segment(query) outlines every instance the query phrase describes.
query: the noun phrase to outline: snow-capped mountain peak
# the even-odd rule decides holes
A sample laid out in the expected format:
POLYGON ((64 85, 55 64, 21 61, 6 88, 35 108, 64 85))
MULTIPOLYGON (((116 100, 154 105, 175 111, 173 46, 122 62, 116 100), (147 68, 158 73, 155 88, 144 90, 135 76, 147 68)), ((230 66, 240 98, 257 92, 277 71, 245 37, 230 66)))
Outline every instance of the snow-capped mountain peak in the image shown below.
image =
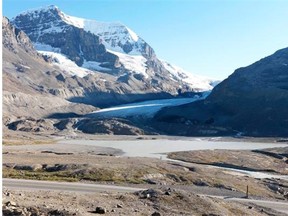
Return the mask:
POLYGON ((212 84, 213 80, 190 74, 180 68, 158 59, 155 54, 151 46, 147 43, 132 30, 126 26, 118 22, 100 22, 95 20, 80 18, 65 14, 57 6, 51 5, 49 6, 27 11, 18 15, 12 20, 13 24, 26 33, 32 41, 36 49, 43 54, 50 57, 55 64, 69 74, 83 77, 97 71, 108 73, 116 78, 120 82, 137 86, 137 88, 146 89, 153 89, 153 92, 162 91, 168 91, 177 94, 179 89, 186 91, 207 91, 213 88, 212 84))
MULTIPOLYGON (((54 10, 56 10, 60 11, 60 10, 57 6, 53 5, 46 5, 48 6, 44 6, 36 8, 30 9, 20 13, 20 15, 25 16, 25 15, 38 16, 36 15, 42 12, 46 12, 54 10)), ((13 17, 12 20, 16 18, 14 17, 13 17)))
POLYGON ((83 29, 92 33, 99 36, 102 42, 107 49, 114 51, 128 54, 133 55, 143 55, 144 51, 143 49, 145 45, 145 41, 142 39, 134 32, 123 24, 116 22, 102 22, 91 20, 83 20, 83 29))
POLYGON ((126 39, 126 41, 121 41, 122 43, 126 43, 128 41, 133 42, 131 41, 136 42, 139 40, 139 36, 133 31, 126 26, 122 24, 119 22, 102 22, 88 19, 80 18, 68 15, 61 11, 59 11, 59 14, 63 21, 70 25, 89 31, 97 35, 102 36, 105 41, 106 41, 108 37, 104 37, 104 35, 110 36, 111 38, 111 35, 116 35, 118 32, 118 36, 119 38, 119 33, 126 34, 124 37, 124 35, 122 36, 124 40, 126 39))
POLYGON ((72 25, 78 28, 84 28, 84 25, 85 19, 72 16, 67 15, 61 11, 59 11, 59 14, 63 21, 67 23, 68 24, 72 25))
POLYGON ((136 33, 126 26, 118 22, 101 22, 94 20, 80 18, 68 15, 61 11, 58 7, 53 5, 48 6, 39 8, 26 11, 22 13, 16 17, 12 19, 14 24, 17 26, 23 27, 23 23, 19 25, 19 17, 24 18, 22 17, 26 17, 26 21, 33 19, 34 20, 38 20, 37 26, 39 26, 38 37, 40 37, 41 33, 58 32, 64 31, 68 26, 73 26, 77 28, 82 29, 98 36, 107 49, 118 52, 135 55, 141 55, 145 54, 145 47, 146 42, 137 35, 136 33))

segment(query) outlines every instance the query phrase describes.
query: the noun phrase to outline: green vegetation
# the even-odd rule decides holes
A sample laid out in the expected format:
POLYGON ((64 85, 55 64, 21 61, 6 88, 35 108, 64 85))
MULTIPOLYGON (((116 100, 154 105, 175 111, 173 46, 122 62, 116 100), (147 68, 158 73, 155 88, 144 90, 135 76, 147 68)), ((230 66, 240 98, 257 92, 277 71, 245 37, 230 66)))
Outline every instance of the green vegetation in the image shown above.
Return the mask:
POLYGON ((41 180, 54 181, 61 181, 74 182, 79 180, 73 177, 69 177, 67 174, 67 172, 51 172, 37 171, 17 170, 10 168, 3 168, 3 172, 2 170, 3 176, 4 178, 8 178, 25 179, 41 180))
POLYGON ((3 145, 9 146, 14 145, 36 145, 40 144, 38 145, 45 144, 55 144, 56 142, 56 141, 51 139, 43 140, 34 140, 30 139, 24 140, 15 140, 7 139, 9 140, 3 139, 2 144, 3 145))
POLYGON ((127 183, 131 183, 135 184, 146 183, 142 179, 138 178, 139 174, 136 172, 132 175, 127 176, 123 176, 123 173, 118 172, 114 170, 102 169, 88 170, 81 170, 77 171, 73 170, 65 171, 61 171, 49 172, 41 170, 34 171, 32 170, 18 170, 11 168, 3 168, 3 177, 6 178, 29 179, 37 180, 58 181, 75 182, 83 180, 99 182, 104 182, 127 183))

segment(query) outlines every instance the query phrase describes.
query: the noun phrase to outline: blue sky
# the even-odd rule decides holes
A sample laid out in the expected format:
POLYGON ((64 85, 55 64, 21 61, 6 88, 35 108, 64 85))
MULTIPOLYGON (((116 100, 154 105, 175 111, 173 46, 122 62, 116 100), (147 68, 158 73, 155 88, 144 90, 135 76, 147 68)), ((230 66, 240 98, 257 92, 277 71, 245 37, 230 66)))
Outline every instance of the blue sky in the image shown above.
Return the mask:
POLYGON ((192 73, 222 79, 227 77, 236 69, 250 64, 273 53, 277 50, 288 46, 288 1, 284 0, 190 0, 24 0, 3 0, 3 15, 11 18, 23 11, 51 4, 57 5, 65 14, 102 21, 119 21, 133 30, 153 47, 158 57, 179 66, 192 73))

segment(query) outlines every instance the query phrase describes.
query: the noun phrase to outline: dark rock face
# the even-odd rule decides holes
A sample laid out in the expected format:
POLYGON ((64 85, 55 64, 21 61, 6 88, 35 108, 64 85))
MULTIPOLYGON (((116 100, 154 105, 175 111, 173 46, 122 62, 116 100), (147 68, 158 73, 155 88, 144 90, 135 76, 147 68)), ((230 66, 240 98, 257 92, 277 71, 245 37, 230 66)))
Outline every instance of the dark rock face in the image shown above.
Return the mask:
POLYGON ((34 48, 29 38, 24 32, 19 29, 18 29, 11 25, 10 21, 5 17, 3 17, 2 24, 2 41, 3 47, 15 53, 15 54, 19 52, 18 51, 17 46, 21 47, 24 50, 31 55, 35 56, 33 57, 39 56, 35 49, 34 48))
POLYGON ((68 24, 63 21, 61 17, 61 11, 56 7, 51 6, 47 10, 39 11, 34 12, 33 16, 29 13, 25 13, 18 16, 13 20, 13 24, 25 32, 34 43, 46 44, 56 48, 60 49, 62 53, 69 57, 69 59, 75 62, 79 66, 83 65, 84 59, 88 61, 109 62, 109 66, 113 68, 119 67, 119 59, 117 56, 107 52, 105 46, 101 44, 97 35, 91 33, 84 30, 68 24))
POLYGON ((221 83, 215 87, 211 94, 205 100, 183 106, 166 109, 155 118, 160 122, 164 122, 168 123, 167 130, 173 130, 175 124, 184 124, 186 135, 211 135, 244 133, 244 135, 257 136, 288 136, 288 48, 285 48, 247 67, 238 69, 234 73, 221 83), (202 134, 205 130, 207 133, 202 134))
POLYGON ((125 53, 128 53, 132 51, 133 47, 133 45, 131 43, 127 42, 123 45, 123 49, 125 53))

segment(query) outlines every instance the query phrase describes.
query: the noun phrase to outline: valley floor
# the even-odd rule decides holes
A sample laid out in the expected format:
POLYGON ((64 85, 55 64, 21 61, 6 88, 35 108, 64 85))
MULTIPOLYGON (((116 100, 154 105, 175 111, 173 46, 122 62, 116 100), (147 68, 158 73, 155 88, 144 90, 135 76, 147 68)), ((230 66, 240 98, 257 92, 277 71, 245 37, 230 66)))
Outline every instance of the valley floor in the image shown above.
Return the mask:
POLYGON ((276 204, 272 209, 266 205, 252 203, 252 199, 269 200, 277 200, 288 204, 287 200, 288 183, 285 179, 265 178, 255 178, 245 174, 239 175, 222 168, 210 166, 224 162, 235 167, 243 166, 270 174, 287 175, 287 147, 278 147, 288 145, 284 143, 272 143, 272 140, 265 140, 266 144, 275 148, 268 154, 258 153, 253 150, 219 150, 215 151, 203 150, 174 153, 168 155, 175 160, 166 159, 165 155, 154 157, 137 157, 125 156, 124 149, 116 149, 111 147, 112 143, 118 141, 135 143, 139 141, 149 143, 157 141, 197 141, 201 140, 218 142, 229 141, 238 141, 240 146, 241 141, 259 143, 264 143, 262 139, 251 140, 228 138, 201 138, 146 136, 98 136, 79 134, 73 137, 66 137, 16 132, 18 133, 5 133, 3 151, 3 178, 11 178, 68 182, 77 182, 93 184, 120 185, 135 188, 143 188, 143 192, 118 192, 106 190, 91 193, 81 192, 51 190, 44 193, 40 190, 35 190, 4 186, 3 195, 3 207, 9 214, 13 206, 20 211, 36 211, 48 215, 92 215, 98 205, 107 209, 106 215, 151 215, 156 211, 163 215, 260 215, 285 215, 285 210, 278 208, 276 204), (246 196, 247 184, 249 188, 249 198, 251 202, 240 202, 236 200, 222 199, 229 197, 241 198, 246 196), (85 141, 95 140, 96 145, 85 145, 85 141), (237 157, 241 158, 242 154, 244 163, 240 163, 237 157), (253 159, 257 153, 257 164, 253 159), (207 198, 207 195, 220 197, 207 198), (81 142, 77 144, 68 141, 81 142), (105 147, 103 143, 109 143, 105 147))

